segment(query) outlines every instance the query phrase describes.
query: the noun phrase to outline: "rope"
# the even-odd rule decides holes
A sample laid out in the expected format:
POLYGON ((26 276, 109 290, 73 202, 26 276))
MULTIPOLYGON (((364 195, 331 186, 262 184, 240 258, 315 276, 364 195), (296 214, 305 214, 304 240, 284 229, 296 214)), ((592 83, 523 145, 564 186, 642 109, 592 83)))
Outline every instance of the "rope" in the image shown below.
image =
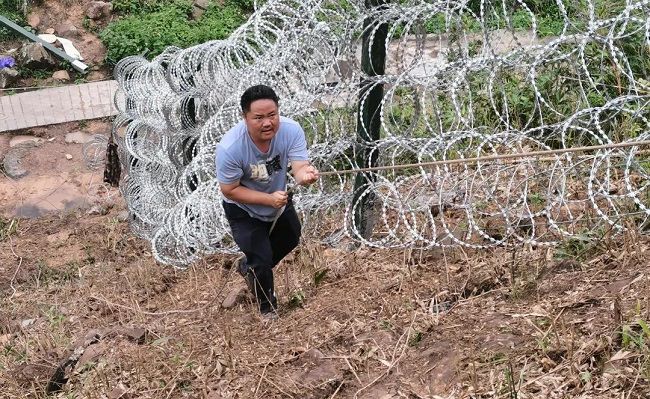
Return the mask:
MULTIPOLYGON (((479 162, 502 160, 507 159, 540 157, 547 155, 562 154, 591 151, 644 146, 650 145, 650 140, 642 140, 644 141, 633 142, 613 143, 609 144, 550 150, 531 151, 527 152, 511 154, 504 154, 466 158, 447 160, 441 160, 426 162, 397 165, 392 165, 331 171, 319 172, 319 176, 326 176, 379 171, 388 170, 398 170, 419 167, 430 167, 444 165, 465 164, 479 162)), ((554 160, 552 157, 544 160, 554 160)))

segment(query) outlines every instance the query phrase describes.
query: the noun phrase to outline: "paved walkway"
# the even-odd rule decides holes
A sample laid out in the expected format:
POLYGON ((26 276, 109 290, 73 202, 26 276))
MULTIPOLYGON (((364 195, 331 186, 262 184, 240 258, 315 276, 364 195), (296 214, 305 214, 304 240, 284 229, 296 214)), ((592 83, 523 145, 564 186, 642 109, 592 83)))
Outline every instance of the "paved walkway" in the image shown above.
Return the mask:
POLYGON ((45 89, 0 97, 0 132, 87 119, 92 119, 115 115, 118 113, 113 101, 117 86, 117 81, 104 81, 92 83, 71 85, 45 89))

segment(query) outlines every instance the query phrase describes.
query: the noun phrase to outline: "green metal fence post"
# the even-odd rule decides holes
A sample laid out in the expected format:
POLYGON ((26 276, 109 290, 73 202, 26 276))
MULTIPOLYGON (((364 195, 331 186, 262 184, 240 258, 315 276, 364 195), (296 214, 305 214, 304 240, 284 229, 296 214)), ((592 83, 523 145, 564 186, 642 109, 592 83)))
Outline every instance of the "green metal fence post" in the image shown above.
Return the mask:
MULTIPOLYGON (((361 70, 366 75, 362 78, 359 96, 357 124, 357 140, 355 160, 359 168, 376 166, 378 155, 377 150, 373 151, 368 144, 380 138, 380 119, 381 103, 384 93, 383 84, 377 84, 372 77, 384 74, 386 53, 385 42, 388 31, 388 24, 366 18, 362 38, 361 70)), ((363 238, 368 238, 372 233, 374 222, 373 210, 374 206, 374 194, 361 196, 369 185, 373 183, 376 179, 372 173, 358 173, 355 178, 353 205, 357 204, 354 216, 355 226, 363 238)), ((366 0, 367 9, 385 4, 384 0, 366 0)))

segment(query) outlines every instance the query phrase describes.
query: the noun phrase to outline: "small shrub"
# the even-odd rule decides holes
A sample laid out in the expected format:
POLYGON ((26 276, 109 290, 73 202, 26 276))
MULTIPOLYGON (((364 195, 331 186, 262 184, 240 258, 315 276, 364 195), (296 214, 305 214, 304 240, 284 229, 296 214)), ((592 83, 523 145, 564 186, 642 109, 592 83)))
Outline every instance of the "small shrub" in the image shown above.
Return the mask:
POLYGON ((245 21, 244 12, 234 4, 228 3, 223 6, 212 4, 201 18, 194 22, 190 18, 192 6, 190 2, 184 1, 164 2, 160 4, 144 0, 122 0, 117 9, 126 10, 133 10, 133 14, 125 17, 108 25, 100 34, 100 38, 107 47, 107 61, 114 64, 122 58, 132 55, 145 54, 149 57, 154 57, 170 46, 176 46, 184 48, 213 40, 226 38, 235 29, 245 21))

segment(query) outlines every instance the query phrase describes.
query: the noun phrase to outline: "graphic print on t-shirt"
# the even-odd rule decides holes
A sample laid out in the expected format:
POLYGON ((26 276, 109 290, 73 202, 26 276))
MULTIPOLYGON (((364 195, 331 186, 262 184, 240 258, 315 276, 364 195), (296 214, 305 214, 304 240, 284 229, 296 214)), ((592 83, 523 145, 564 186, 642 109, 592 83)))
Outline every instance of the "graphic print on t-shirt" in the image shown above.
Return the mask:
POLYGON ((275 173, 282 170, 282 168, 279 155, 277 155, 269 161, 261 161, 257 164, 250 164, 251 172, 251 179, 261 182, 268 182, 275 173))
POLYGON ((266 167, 268 175, 271 176, 277 171, 283 170, 280 162, 280 158, 279 154, 270 160, 266 162, 266 167))

